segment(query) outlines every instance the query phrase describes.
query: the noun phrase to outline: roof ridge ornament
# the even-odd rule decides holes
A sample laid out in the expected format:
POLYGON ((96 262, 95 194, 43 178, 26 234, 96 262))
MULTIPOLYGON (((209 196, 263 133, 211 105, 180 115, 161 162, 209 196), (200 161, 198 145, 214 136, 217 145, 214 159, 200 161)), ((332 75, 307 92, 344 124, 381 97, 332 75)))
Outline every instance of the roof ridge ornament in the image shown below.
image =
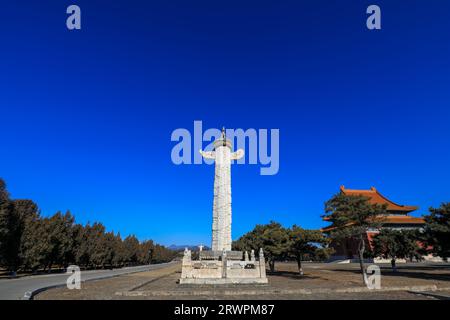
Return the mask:
POLYGON ((223 146, 226 146, 226 131, 224 125, 222 128, 222 134, 223 146))

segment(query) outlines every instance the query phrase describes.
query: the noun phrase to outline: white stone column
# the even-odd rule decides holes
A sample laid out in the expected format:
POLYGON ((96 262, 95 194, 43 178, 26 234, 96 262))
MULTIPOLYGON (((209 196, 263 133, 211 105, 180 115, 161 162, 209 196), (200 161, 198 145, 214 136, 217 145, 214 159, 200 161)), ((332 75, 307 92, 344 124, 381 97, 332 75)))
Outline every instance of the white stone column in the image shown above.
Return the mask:
POLYGON ((225 137, 225 129, 223 129, 221 138, 216 140, 214 143, 214 151, 210 152, 204 152, 200 150, 201 154, 206 158, 215 160, 214 194, 213 207, 212 238, 212 250, 217 251, 230 251, 232 242, 231 237, 232 210, 231 209, 231 160, 240 159, 244 154, 243 150, 232 153, 232 144, 230 140, 225 137))
POLYGON ((223 251, 224 250, 231 250, 231 159, 231 149, 229 145, 223 145, 220 140, 214 145, 218 145, 215 149, 215 169, 214 192, 214 208, 213 217, 216 217, 215 232, 216 236, 214 240, 214 223, 213 226, 213 250, 223 251))

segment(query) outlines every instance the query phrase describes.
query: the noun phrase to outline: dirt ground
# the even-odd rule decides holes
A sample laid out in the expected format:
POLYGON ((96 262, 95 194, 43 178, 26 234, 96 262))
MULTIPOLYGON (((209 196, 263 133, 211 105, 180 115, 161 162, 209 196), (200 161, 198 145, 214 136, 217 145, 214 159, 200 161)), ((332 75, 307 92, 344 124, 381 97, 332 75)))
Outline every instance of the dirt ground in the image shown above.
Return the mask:
POLYGON ((163 269, 133 274, 107 279, 83 283, 81 290, 69 290, 65 288, 50 289, 37 295, 34 299, 185 299, 261 299, 265 300, 282 299, 325 299, 370 300, 385 299, 408 300, 443 299, 450 296, 450 264, 406 264, 399 266, 398 272, 394 273, 388 265, 381 265, 381 291, 367 290, 362 284, 362 278, 357 264, 313 264, 306 263, 304 267, 305 272, 304 276, 298 276, 297 267, 295 263, 277 263, 275 273, 268 272, 269 285, 209 286, 196 286, 180 285, 176 282, 180 276, 181 265, 173 265, 163 269), (417 287, 424 292, 418 293, 418 289, 412 287, 417 287), (425 289, 432 286, 436 289, 425 289))

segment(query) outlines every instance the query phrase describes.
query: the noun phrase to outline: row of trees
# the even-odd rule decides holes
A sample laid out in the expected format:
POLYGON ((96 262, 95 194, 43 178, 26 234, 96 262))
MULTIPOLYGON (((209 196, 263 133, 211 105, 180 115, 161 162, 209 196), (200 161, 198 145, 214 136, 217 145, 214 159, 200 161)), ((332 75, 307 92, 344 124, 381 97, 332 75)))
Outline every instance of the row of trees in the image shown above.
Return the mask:
POLYGON ((272 272, 275 270, 275 262, 282 260, 290 260, 294 259, 297 261, 299 274, 303 276, 302 260, 326 260, 331 253, 331 249, 327 248, 328 240, 320 230, 312 230, 304 229, 294 224, 291 228, 285 228, 279 223, 273 221, 266 225, 258 225, 251 231, 245 234, 232 244, 235 250, 246 251, 254 250, 258 253, 259 248, 263 248, 269 267, 272 272))
POLYGON ((32 200, 10 200, 4 180, 0 179, 0 266, 13 273, 19 270, 26 271, 49 270, 54 266, 66 268, 69 264, 75 264, 85 268, 114 267, 165 262, 173 259, 176 253, 150 240, 140 242, 133 234, 124 239, 118 234, 106 231, 105 226, 98 222, 84 225, 75 223, 75 218, 69 211, 64 214, 59 212, 50 217, 41 216, 37 205, 32 200))

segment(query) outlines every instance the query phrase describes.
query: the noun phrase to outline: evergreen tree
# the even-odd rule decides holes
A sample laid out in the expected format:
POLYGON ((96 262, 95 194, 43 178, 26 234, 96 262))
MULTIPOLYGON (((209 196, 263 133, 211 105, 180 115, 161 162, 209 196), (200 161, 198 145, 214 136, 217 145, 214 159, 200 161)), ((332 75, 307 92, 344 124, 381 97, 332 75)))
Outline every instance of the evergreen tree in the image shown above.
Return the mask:
POLYGON ((396 260, 410 258, 414 256, 419 257, 419 253, 420 247, 417 238, 414 233, 408 230, 400 230, 382 229, 374 238, 372 242, 374 249, 374 256, 380 256, 385 259, 390 259, 393 272, 397 272, 396 265, 396 260))
POLYGON ((6 188, 6 183, 0 178, 0 264, 6 267, 14 276, 16 271, 18 262, 17 260, 18 246, 18 238, 20 238, 20 225, 16 215, 14 213, 13 205, 9 197, 9 194, 6 188))
POLYGON ((154 250, 154 244, 152 240, 146 240, 140 244, 139 249, 138 256, 138 260, 139 264, 144 264, 142 265, 150 264, 152 263, 154 250))
POLYGON ((126 256, 125 260, 128 264, 129 265, 136 265, 138 261, 139 246, 139 242, 137 238, 133 235, 129 235, 129 236, 125 238, 124 243, 125 252, 126 256))
POLYGON ((76 264, 85 268, 88 268, 91 264, 91 254, 90 231, 91 227, 89 221, 85 226, 81 225, 75 225, 75 232, 76 235, 75 240, 75 245, 76 249, 75 258, 76 264))
POLYGON ((8 192, 4 180, 0 178, 0 264, 4 265, 6 263, 4 255, 6 248, 6 244, 8 240, 9 233, 8 222, 11 210, 12 210, 8 192))
POLYGON ((91 264, 95 267, 99 267, 103 266, 108 257, 108 253, 104 247, 104 241, 105 229, 104 225, 96 221, 89 230, 88 238, 89 244, 88 248, 89 252, 90 260, 91 264))
POLYGON ((107 267, 113 268, 114 264, 114 261, 117 254, 116 247, 116 237, 114 233, 115 232, 108 232, 102 237, 104 242, 103 247, 105 252, 103 264, 104 267, 109 266, 107 267))
POLYGON ((367 232, 371 229, 376 229, 380 227, 383 221, 382 217, 386 214, 386 205, 372 204, 368 202, 369 198, 362 196, 346 195, 342 193, 338 193, 325 203, 325 218, 332 223, 333 228, 329 236, 336 241, 342 241, 349 238, 353 239, 358 242, 358 257, 363 281, 367 286, 367 277, 364 265, 364 256, 366 248, 367 232))
POLYGON ((168 262, 174 259, 177 254, 178 253, 174 251, 169 249, 164 246, 157 244, 155 244, 153 248, 152 255, 152 263, 159 263, 168 262))
POLYGON ((431 252, 436 256, 438 256, 446 260, 450 257, 450 202, 448 203, 442 203, 439 208, 429 208, 430 214, 424 217, 426 224, 424 230, 425 240, 428 245, 431 246, 431 252))
POLYGON ((54 264, 66 268, 72 260, 74 242, 73 239, 73 232, 74 218, 69 210, 64 215, 59 211, 47 220, 46 221, 47 232, 49 236, 49 243, 50 249, 46 258, 46 263, 49 271, 54 264))
POLYGON ((329 247, 328 246, 328 240, 327 242, 327 246, 321 247, 316 249, 313 254, 312 256, 312 260, 316 261, 320 261, 323 262, 329 260, 331 255, 334 253, 334 249, 329 247))
POLYGON ((263 244, 263 249, 269 265, 270 271, 273 272, 275 271, 275 262, 278 260, 285 259, 288 257, 288 253, 290 245, 289 232, 284 228, 277 222, 272 221, 265 227, 261 236, 263 244))
POLYGON ((17 211, 21 212, 24 222, 24 228, 20 242, 19 255, 23 270, 30 270, 34 272, 42 265, 49 254, 50 246, 50 242, 47 230, 45 226, 44 222, 40 216, 37 205, 32 200, 16 200, 15 205, 17 211))
POLYGON ((114 242, 114 252, 115 252, 113 260, 113 265, 118 267, 122 267, 124 264, 126 260, 126 254, 124 244, 120 234, 119 232, 115 237, 114 242))
POLYGON ((288 230, 290 241, 290 245, 289 250, 291 254, 297 261, 299 274, 303 276, 302 261, 303 257, 307 254, 313 256, 318 249, 317 245, 326 243, 327 239, 325 238, 320 230, 307 230, 295 225, 293 225, 291 229, 288 230))
POLYGON ((288 257, 290 244, 289 234, 288 231, 276 222, 272 221, 266 225, 256 225, 254 229, 237 240, 233 245, 234 248, 241 251, 249 251, 253 249, 255 252, 259 252, 259 248, 263 248, 263 250, 271 271, 275 272, 275 262, 288 257))
POLYGON ((27 200, 8 200, 3 203, 0 215, 0 235, 1 241, 0 245, 2 262, 6 266, 13 276, 14 276, 22 263, 20 254, 21 242, 25 227, 25 221, 27 213, 27 200))

